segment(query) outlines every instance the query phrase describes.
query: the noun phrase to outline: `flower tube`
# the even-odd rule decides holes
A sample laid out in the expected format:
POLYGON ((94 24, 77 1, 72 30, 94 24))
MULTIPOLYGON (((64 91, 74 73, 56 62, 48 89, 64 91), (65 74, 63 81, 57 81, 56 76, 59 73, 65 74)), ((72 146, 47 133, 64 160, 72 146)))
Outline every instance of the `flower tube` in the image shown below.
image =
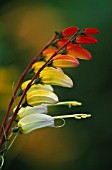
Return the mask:
MULTIPOLYGON (((37 84, 33 84, 30 88, 29 91, 30 89, 33 90, 31 89, 38 90, 43 90, 41 89, 46 90, 53 91, 53 87, 50 85, 37 84)), ((31 80, 29 80, 25 81, 21 86, 21 89, 24 90, 27 86, 30 81, 31 80)))
POLYGON ((22 107, 17 114, 17 120, 18 120, 24 117, 33 113, 34 114, 38 113, 39 114, 44 114, 42 113, 46 114, 48 112, 47 108, 47 104, 43 104, 36 106, 32 107, 30 106, 22 107))
POLYGON ((48 90, 39 90, 29 89, 31 90, 27 92, 26 98, 28 105, 34 106, 44 103, 51 104, 59 102, 58 101, 58 96, 54 93, 48 90))
POLYGON ((39 114, 31 114, 26 116, 19 120, 18 124, 17 124, 20 129, 21 132, 25 134, 26 134, 36 129, 42 128, 45 127, 49 127, 47 126, 52 127, 54 126, 54 118, 48 115, 44 114, 37 113, 39 114))
MULTIPOLYGON (((58 69, 56 69, 52 67, 47 67, 41 71, 39 78, 41 79, 41 83, 48 85, 55 85, 65 87, 69 87, 69 88, 73 86, 73 82, 70 77, 69 77, 65 74, 64 73, 62 70, 57 68, 58 69)), ((38 68, 35 67, 34 70, 36 73, 38 70, 38 68)))

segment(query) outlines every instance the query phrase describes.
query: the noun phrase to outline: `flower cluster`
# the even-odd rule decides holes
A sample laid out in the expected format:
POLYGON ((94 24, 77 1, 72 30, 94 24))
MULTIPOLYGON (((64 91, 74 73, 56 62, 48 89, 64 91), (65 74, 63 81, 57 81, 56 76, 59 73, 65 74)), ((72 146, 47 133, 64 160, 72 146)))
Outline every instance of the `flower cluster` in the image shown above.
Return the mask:
MULTIPOLYGON (((71 117, 71 115, 69 116, 53 117, 46 114, 47 112, 47 107, 53 105, 67 104, 69 106, 73 105, 77 106, 82 104, 79 102, 74 101, 72 102, 59 102, 58 96, 55 94, 52 85, 60 86, 65 87, 71 88, 73 86, 73 82, 71 78, 67 75, 66 75, 62 69, 63 68, 72 67, 76 67, 80 64, 78 59, 89 60, 91 59, 91 55, 89 51, 88 51, 81 46, 81 44, 93 44, 97 43, 97 41, 93 36, 93 35, 98 33, 98 30, 94 28, 87 28, 83 30, 79 30, 77 27, 73 26, 63 30, 62 32, 56 32, 56 37, 54 41, 45 49, 43 50, 41 54, 38 58, 36 62, 34 62, 30 70, 30 74, 31 73, 37 74, 36 78, 32 81, 30 88, 28 89, 26 93, 24 102, 21 107, 17 114, 17 116, 16 120, 18 121, 17 125, 22 133, 28 133, 35 129, 36 129, 48 126, 54 126, 54 120, 58 118, 66 118, 71 117), (38 70, 43 67, 44 68, 40 71, 38 70)), ((24 81, 21 85, 21 92, 25 92, 24 91, 28 86, 31 81, 30 79, 26 81, 24 81)), ((79 118, 85 118, 91 116, 85 115, 73 116, 72 114, 72 117, 79 118)))
POLYGON ((25 70, 21 76, 14 91, 13 95, 8 106, 4 119, 1 126, 0 133, 0 145, 1 149, 0 156, 1 154, 2 163, 3 165, 3 157, 12 144, 16 138, 14 138, 8 148, 5 143, 11 138, 12 134, 26 134, 36 129, 45 127, 49 126, 50 127, 57 127, 55 123, 55 119, 63 119, 62 127, 65 123, 65 118, 74 118, 78 119, 90 117, 90 114, 76 114, 68 115, 52 116, 48 115, 48 108, 52 106, 65 105, 69 107, 74 106, 80 106, 82 103, 75 101, 68 101, 60 102, 58 97, 54 91, 53 86, 60 86, 70 88, 73 86, 73 82, 71 78, 67 75, 66 75, 62 69, 65 68, 76 67, 80 65, 80 59, 86 60, 90 60, 92 57, 89 51, 82 47, 83 44, 94 44, 98 42, 93 36, 99 32, 96 28, 88 28, 81 30, 74 26, 67 28, 60 32, 56 32, 53 38, 40 52, 30 63, 25 70), (16 99, 18 99, 18 105, 13 109, 13 113, 10 117, 11 110, 16 99))

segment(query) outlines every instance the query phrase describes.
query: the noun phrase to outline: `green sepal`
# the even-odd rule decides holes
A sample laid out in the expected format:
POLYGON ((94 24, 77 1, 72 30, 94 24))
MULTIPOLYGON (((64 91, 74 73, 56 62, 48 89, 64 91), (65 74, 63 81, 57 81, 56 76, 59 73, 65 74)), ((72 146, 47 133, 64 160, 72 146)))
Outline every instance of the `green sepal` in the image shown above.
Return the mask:
POLYGON ((13 129, 12 127, 12 132, 15 133, 21 130, 20 129, 19 127, 14 127, 13 129))
POLYGON ((76 44, 76 42, 74 38, 73 40, 71 40, 72 45, 73 44, 76 44))
POLYGON ((61 39, 59 38, 63 38, 62 32, 55 31, 56 37, 56 38, 61 39))
POLYGON ((52 61, 52 60, 48 62, 47 65, 49 67, 51 67, 53 62, 52 61))
POLYGON ((34 84, 40 84, 41 82, 41 78, 37 77, 34 81, 34 84))
POLYGON ((23 94, 23 90, 21 89, 17 92, 17 96, 21 96, 23 94))
POLYGON ((51 46, 54 47, 58 48, 57 41, 53 41, 55 42, 52 42, 51 46))
POLYGON ((29 105, 28 104, 26 100, 25 101, 21 106, 21 107, 25 107, 29 105))
POLYGON ((34 71, 34 69, 32 68, 30 68, 28 73, 33 73, 34 71))
POLYGON ((64 55, 67 54, 67 49, 64 49, 60 51, 60 54, 64 55))
POLYGON ((45 61, 45 60, 43 55, 40 55, 37 60, 38 61, 45 61))

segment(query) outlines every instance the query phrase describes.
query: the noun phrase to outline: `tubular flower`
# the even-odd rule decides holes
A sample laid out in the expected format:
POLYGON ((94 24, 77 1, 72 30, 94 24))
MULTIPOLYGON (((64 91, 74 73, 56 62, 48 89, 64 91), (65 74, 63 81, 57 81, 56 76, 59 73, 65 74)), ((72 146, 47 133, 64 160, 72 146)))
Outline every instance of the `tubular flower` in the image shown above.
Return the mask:
MULTIPOLYGON (((73 85, 73 83, 71 79, 65 74, 64 73, 62 70, 63 69, 50 67, 45 67, 41 72, 39 78, 41 79, 41 83, 44 84, 50 85, 54 85, 66 87, 72 87, 73 85)), ((33 66, 34 71, 35 73, 37 72, 39 68, 38 66, 38 62, 36 62, 33 66)))
MULTIPOLYGON (((76 41, 77 44, 75 44, 69 43, 66 48, 65 50, 65 54, 60 54, 62 55, 66 55, 70 57, 72 57, 76 59, 77 57, 77 59, 90 60, 92 57, 89 51, 81 47, 79 44, 92 44, 97 43, 97 41, 94 37, 90 36, 80 36, 76 38, 77 39, 72 42, 75 43, 74 41, 76 41)), ((56 48, 52 47, 50 47, 44 52, 46 53, 43 53, 45 60, 49 59, 54 52, 55 50, 56 52, 56 48)), ((58 48, 59 48, 69 40, 67 39, 59 39, 57 42, 57 44, 58 48)), ((73 63, 74 62, 74 65, 76 66, 80 65, 77 63, 76 65, 76 61, 74 61, 73 60, 71 66, 73 63)), ((53 58, 54 61, 54 63, 57 56, 56 54, 56 57, 53 58)), ((68 59, 69 61, 69 58, 68 59)))
MULTIPOLYGON (((79 66, 79 63, 75 56, 69 56, 69 54, 65 52, 65 54, 58 54, 51 60, 53 61, 52 65, 55 67, 59 67, 63 68, 68 67, 74 67, 79 66)), ((56 48, 52 47, 49 48, 43 53, 45 61, 46 60, 48 60, 56 50, 56 48)))
POLYGON ((37 72, 41 66, 42 67, 45 63, 45 61, 37 61, 39 62, 35 62, 32 66, 32 70, 33 68, 35 73, 35 68, 37 72))
MULTIPOLYGON (((92 57, 89 51, 81 47, 80 45, 76 44, 71 44, 71 43, 67 46, 66 51, 66 53, 64 54, 60 54, 60 58, 61 56, 65 56, 66 54, 67 58, 68 59, 63 59, 63 63, 64 61, 69 62, 71 60, 72 60, 71 63, 72 64, 68 67, 72 67, 74 64, 74 68, 75 66, 79 66, 79 64, 78 60, 75 59, 77 59, 90 60, 92 57), (74 60, 72 59, 73 57, 74 59, 74 60)), ((53 53, 52 52, 52 47, 48 48, 49 50, 46 51, 45 60, 49 59, 53 53)), ((52 59, 54 61, 55 67, 57 63, 57 61, 55 61, 57 57, 58 55, 59 57, 59 54, 57 55, 52 59)), ((62 68, 64 67, 63 65, 62 68)), ((39 67, 39 64, 38 65, 39 67)))
POLYGON ((92 116, 89 114, 74 114, 70 115, 54 116, 54 117, 44 114, 34 113, 36 114, 31 114, 26 116, 19 120, 17 126, 20 132, 24 134, 30 133, 32 131, 40 128, 47 127, 63 127, 61 126, 65 125, 65 120, 63 119, 70 118, 80 119, 84 118, 84 119, 92 116), (64 123, 60 126, 54 126, 54 121, 57 120, 60 119, 64 121, 64 123))
MULTIPOLYGON (((26 134, 36 129, 42 128, 45 127, 49 127, 47 126, 52 127, 54 126, 54 118, 48 115, 44 114, 36 113, 37 114, 31 114, 26 116, 19 120, 18 124, 18 128, 19 127, 21 132, 25 134, 26 134)), ((33 113, 33 111, 31 112, 33 113)))
POLYGON ((77 33, 79 29, 77 27, 73 26, 72 26, 70 27, 69 27, 65 29, 62 31, 62 35, 65 37, 72 36, 73 34, 77 34, 77 33))
MULTIPOLYGON (((34 90, 44 90, 45 89, 46 90, 53 91, 53 89, 51 85, 35 84, 34 84, 30 87, 29 91, 33 89, 34 90)), ((21 86, 21 89, 24 90, 27 86, 29 84, 30 80, 25 81, 21 86)))
POLYGON ((18 120, 17 128, 18 127, 20 131, 20 132, 26 134, 36 129, 37 129, 49 126, 52 127, 54 127, 54 120, 56 119, 71 118, 73 117, 77 119, 85 118, 90 117, 86 114, 80 114, 68 115, 58 116, 52 117, 45 114, 48 112, 48 106, 51 106, 66 105, 70 107, 73 106, 80 106, 81 104, 80 102, 74 101, 67 101, 65 102, 60 102, 56 104, 43 104, 36 106, 31 107, 29 106, 24 107, 26 108, 21 108, 19 111, 17 115, 16 120, 18 120))
POLYGON ((87 35, 92 35, 100 33, 99 32, 99 30, 95 28, 85 28, 83 31, 83 33, 87 35))
POLYGON ((75 67, 79 66, 79 61, 75 58, 72 56, 59 54, 57 56, 52 59, 52 65, 55 67, 65 68, 68 67, 75 67))
MULTIPOLYGON (((71 67, 75 67, 79 66, 79 62, 75 57, 67 55, 57 54, 59 55, 57 55, 50 61, 50 65, 56 68, 60 67, 61 68, 71 67)), ((42 61, 41 62, 37 62, 34 64, 33 64, 32 68, 36 68, 39 69, 41 64, 41 66, 46 62, 42 61)), ((48 54, 49 57, 45 57, 46 60, 50 58, 51 56, 48 54)))
POLYGON ((57 48, 55 47, 50 47, 48 48, 43 51, 43 55, 45 60, 48 60, 52 55, 53 54, 56 52, 57 48))
POLYGON ((56 94, 48 90, 42 89, 44 90, 37 90, 31 89, 31 90, 27 92, 26 99, 28 104, 32 106, 34 106, 44 103, 50 104, 57 103, 58 102, 58 98, 56 94))
POLYGON ((96 44, 97 43, 97 39, 92 36, 86 35, 83 36, 82 34, 82 36, 78 36, 76 39, 76 43, 79 44, 96 44))
POLYGON ((50 67, 46 67, 46 68, 42 70, 40 74, 41 82, 44 84, 54 85, 66 87, 70 87, 69 88, 73 86, 73 82, 70 77, 69 77, 61 71, 58 69, 57 69, 50 67))
POLYGON ((76 44, 72 44, 74 45, 69 45, 67 49, 68 49, 68 55, 73 56, 76 58, 86 60, 90 60, 92 57, 89 51, 76 44))
POLYGON ((32 107, 30 106, 23 107, 18 111, 17 116, 17 120, 18 120, 33 113, 34 114, 38 113, 39 114, 45 114, 48 112, 47 108, 47 104, 42 104, 40 105, 32 107))
MULTIPOLYGON (((70 43, 67 45, 66 51, 66 55, 70 56, 69 55, 71 56, 71 54, 74 58, 86 60, 90 60, 92 57, 89 51, 83 48, 78 44, 74 44, 70 43)), ((64 43, 68 41, 68 39, 60 39, 58 43, 58 45, 59 47, 63 45, 64 43)))

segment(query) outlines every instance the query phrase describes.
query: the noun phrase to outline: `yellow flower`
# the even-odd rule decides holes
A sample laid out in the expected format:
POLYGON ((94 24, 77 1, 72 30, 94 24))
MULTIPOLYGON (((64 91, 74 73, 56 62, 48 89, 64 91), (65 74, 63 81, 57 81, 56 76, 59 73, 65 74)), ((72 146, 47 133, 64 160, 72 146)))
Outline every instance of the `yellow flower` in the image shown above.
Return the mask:
MULTIPOLYGON (((29 90, 31 89, 40 90, 45 89, 51 91, 53 91, 53 89, 51 85, 47 85, 37 84, 33 84, 29 90)), ((30 81, 31 80, 29 80, 25 81, 21 86, 21 89, 24 90, 27 86, 30 81)))
MULTIPOLYGON (((66 87, 70 87, 69 88, 73 86, 73 82, 70 77, 69 77, 65 74, 64 73, 61 68, 56 68, 58 69, 51 67, 45 67, 40 73, 39 78, 41 78, 41 82, 44 84, 50 85, 54 85, 66 87)), ((35 65, 33 67, 35 72, 37 72, 39 68, 38 65, 37 66, 35 62, 35 65)), ((36 63, 38 64, 39 62, 36 63)))
POLYGON ((29 105, 33 106, 38 105, 44 103, 50 104, 57 103, 58 102, 58 98, 56 94, 51 91, 43 89, 41 90, 30 89, 30 91, 28 91, 26 96, 27 102, 29 105))
MULTIPOLYGON (((36 129, 37 129, 50 126, 51 127, 55 126, 54 125, 54 118, 48 115, 44 114, 36 113, 38 114, 31 114, 26 116, 19 120, 18 125, 18 126, 20 129, 22 133, 26 134, 36 129)), ((32 113, 34 113, 33 110, 32 113)))
POLYGON ((40 76, 42 83, 47 84, 60 86, 67 87, 71 87, 73 86, 73 82, 70 77, 69 77, 61 71, 57 69, 50 67, 46 67, 42 72, 41 70, 40 76))

